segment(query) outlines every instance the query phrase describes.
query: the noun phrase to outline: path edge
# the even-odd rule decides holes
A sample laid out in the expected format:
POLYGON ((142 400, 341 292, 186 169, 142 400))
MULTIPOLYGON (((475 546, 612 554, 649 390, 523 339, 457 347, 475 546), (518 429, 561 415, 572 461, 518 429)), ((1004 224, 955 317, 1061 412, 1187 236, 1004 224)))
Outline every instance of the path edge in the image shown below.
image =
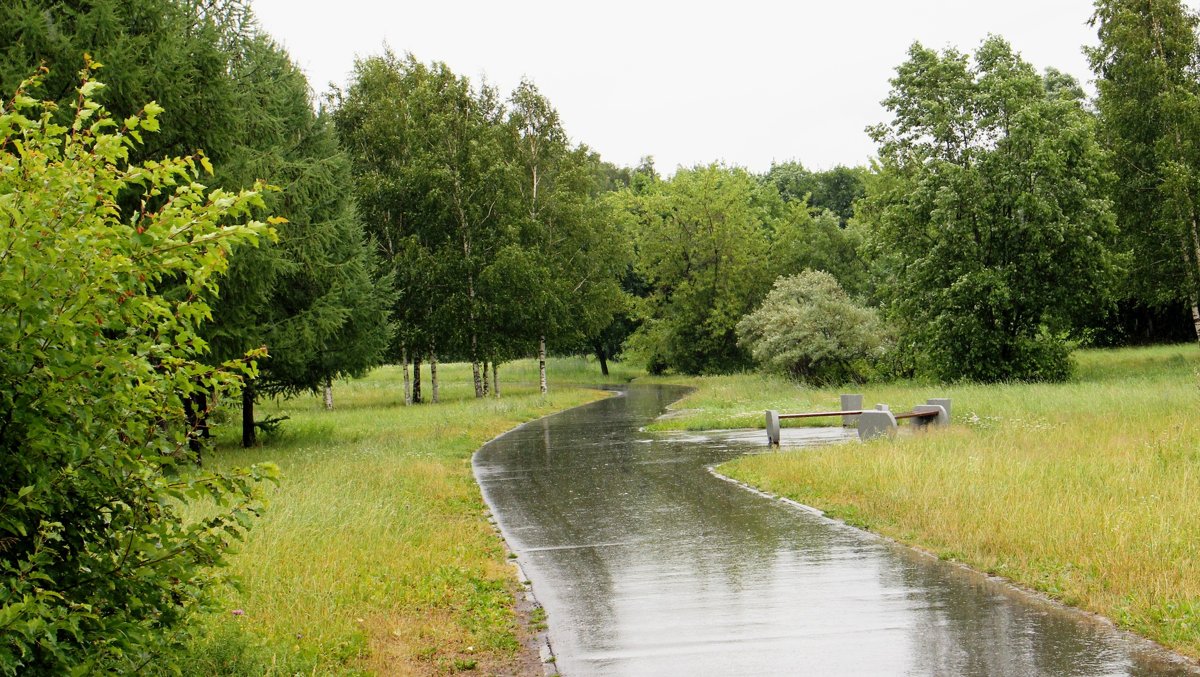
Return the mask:
POLYGON ((1026 597, 1092 623, 1106 627, 1124 636, 1130 641, 1141 645, 1158 659, 1200 675, 1200 661, 1173 650, 1149 638, 1120 627, 1110 617, 1067 604, 1044 593, 1021 585, 1005 577, 978 570, 962 562, 940 558, 931 551, 884 535, 873 531, 857 527, 837 518, 831 517, 820 509, 761 489, 750 484, 717 472, 717 465, 710 465, 705 468, 714 477, 769 500, 778 502, 843 528, 852 530, 893 546, 903 548, 918 555, 958 569, 1005 588, 1010 594, 1026 597))

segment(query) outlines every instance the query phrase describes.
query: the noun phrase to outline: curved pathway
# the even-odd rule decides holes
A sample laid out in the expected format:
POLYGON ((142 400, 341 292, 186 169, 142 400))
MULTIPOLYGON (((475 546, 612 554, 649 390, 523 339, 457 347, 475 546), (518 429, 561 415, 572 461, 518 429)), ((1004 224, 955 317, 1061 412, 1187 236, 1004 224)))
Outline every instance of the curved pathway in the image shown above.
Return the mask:
MULTIPOLYGON (((621 395, 531 423, 488 444, 475 456, 475 473, 504 533, 547 612, 550 638, 560 671, 567 675, 1126 675, 1192 674, 1152 645, 1086 617, 1037 600, 980 576, 829 520, 756 495, 710 474, 706 467, 749 452, 765 451, 761 433, 746 439, 639 433, 639 429, 685 392, 679 388, 630 387, 621 395)), ((844 436, 838 428, 802 432, 821 445, 844 436)))

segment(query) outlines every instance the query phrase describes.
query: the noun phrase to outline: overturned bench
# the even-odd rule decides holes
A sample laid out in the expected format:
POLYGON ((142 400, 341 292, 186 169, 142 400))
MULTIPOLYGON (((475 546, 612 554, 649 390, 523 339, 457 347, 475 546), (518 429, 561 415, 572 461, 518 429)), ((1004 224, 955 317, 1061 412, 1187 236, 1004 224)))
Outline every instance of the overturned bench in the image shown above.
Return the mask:
POLYGON ((826 417, 841 417, 843 427, 856 427, 860 440, 868 440, 883 436, 892 437, 898 433, 898 421, 912 418, 913 425, 919 428, 949 425, 951 400, 947 398, 929 398, 925 404, 914 406, 909 412, 893 413, 886 404, 878 404, 874 410, 862 409, 862 395, 841 395, 842 410, 836 411, 782 414, 774 410, 766 410, 766 425, 769 445, 780 445, 781 421, 787 419, 826 417))

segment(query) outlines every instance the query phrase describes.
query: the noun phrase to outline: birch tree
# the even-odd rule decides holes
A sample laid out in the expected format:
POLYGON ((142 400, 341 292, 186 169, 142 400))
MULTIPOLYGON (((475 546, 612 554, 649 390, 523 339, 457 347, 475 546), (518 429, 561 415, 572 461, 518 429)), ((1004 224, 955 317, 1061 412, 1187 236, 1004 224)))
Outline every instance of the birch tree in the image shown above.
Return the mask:
POLYGON ((495 90, 485 85, 476 87, 441 63, 423 64, 410 55, 401 58, 388 52, 357 62, 351 85, 334 100, 338 131, 353 159, 358 201, 383 256, 395 273, 399 292, 396 303, 399 343, 392 352, 424 357, 435 351, 467 358, 472 364, 476 396, 483 397, 482 359, 493 338, 486 322, 489 314, 479 289, 481 277, 509 236, 502 220, 509 215, 510 169, 504 141, 503 106, 495 90))
POLYGON ((1100 45, 1087 51, 1096 76, 1104 140, 1113 153, 1118 180, 1114 194, 1123 245, 1132 252, 1129 293, 1152 304, 1185 302, 1190 308, 1196 337, 1200 340, 1200 115, 1200 51, 1197 47, 1197 15, 1177 0, 1099 0, 1092 21, 1100 37, 1100 45))
POLYGON ((600 198, 604 188, 604 171, 600 158, 583 146, 572 147, 555 109, 531 82, 523 81, 511 95, 508 122, 522 228, 521 244, 531 255, 520 257, 511 252, 510 265, 523 267, 527 278, 524 294, 532 314, 532 334, 537 343, 540 392, 547 392, 546 358, 548 341, 564 346, 577 344, 585 337, 601 332, 624 302, 619 280, 631 259, 610 206, 600 198))

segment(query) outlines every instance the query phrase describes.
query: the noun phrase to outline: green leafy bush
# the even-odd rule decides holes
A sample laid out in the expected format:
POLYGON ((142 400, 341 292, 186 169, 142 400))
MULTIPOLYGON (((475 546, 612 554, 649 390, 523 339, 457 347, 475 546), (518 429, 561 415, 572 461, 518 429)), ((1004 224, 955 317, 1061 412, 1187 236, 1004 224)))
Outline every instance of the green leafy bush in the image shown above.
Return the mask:
POLYGON ((230 249, 270 231, 266 225, 249 219, 251 210, 262 203, 258 192, 209 191, 196 179, 209 162, 202 156, 130 165, 126 159, 144 131, 156 131, 161 108, 152 103, 118 125, 91 97, 104 86, 89 78, 91 64, 83 72, 70 126, 56 124, 55 104, 30 97, 40 78, 27 80, 11 100, 0 103, 0 551, 0 674, 79 674, 139 665, 170 644, 190 613, 202 604, 228 544, 241 536, 260 505, 256 490, 260 478, 275 476, 271 466, 220 473, 201 472, 188 449, 183 399, 204 391, 215 402, 237 388, 240 374, 254 371, 249 358, 210 369, 195 360, 206 348, 196 329, 210 314, 204 299, 226 266, 230 249), (213 503, 206 519, 187 523, 180 515, 181 504, 195 499, 213 503))
POLYGON ((833 276, 823 271, 807 270, 797 275, 779 278, 758 309, 741 319, 737 326, 740 344, 749 351, 757 363, 769 369, 812 382, 832 383, 862 378, 870 368, 870 358, 882 345, 883 330, 876 313, 855 303, 840 286, 833 276))

